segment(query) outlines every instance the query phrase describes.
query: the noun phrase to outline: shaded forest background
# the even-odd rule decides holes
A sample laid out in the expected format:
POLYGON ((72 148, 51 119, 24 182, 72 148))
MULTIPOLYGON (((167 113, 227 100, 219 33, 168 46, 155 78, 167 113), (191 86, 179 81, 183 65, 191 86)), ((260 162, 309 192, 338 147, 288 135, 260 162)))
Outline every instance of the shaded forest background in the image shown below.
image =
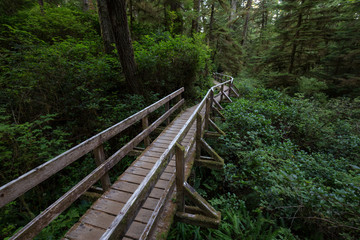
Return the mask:
MULTIPOLYGON (((186 88, 185 96, 189 104, 198 100, 211 84, 211 72, 224 72, 236 77, 244 98, 227 107, 225 113, 228 119, 222 126, 229 134, 217 145, 228 163, 223 174, 199 169, 194 182, 201 193, 208 196, 225 217, 221 229, 215 232, 175 223, 169 238, 257 239, 358 239, 360 212, 358 204, 360 193, 359 164, 360 134, 359 122, 360 112, 360 2, 355 0, 183 0, 128 0, 124 6, 134 59, 134 76, 128 76, 127 68, 121 60, 121 45, 111 27, 107 31, 101 6, 114 2, 101 0, 1 0, 0 8, 0 185, 5 184, 89 137, 123 119, 182 86, 186 88), (211 181, 204 177, 210 174, 218 181, 211 181), (233 219, 246 219, 242 223, 233 219)), ((94 168, 95 164, 91 156, 87 156, 0 210, 0 238, 7 238, 38 214, 94 168), (53 189, 54 182, 62 187, 53 189)), ((88 207, 90 203, 82 198, 39 235, 39 239, 60 238, 88 207)), ((105 147, 108 154, 126 141, 127 137, 123 136, 105 147)), ((133 159, 128 158, 112 172, 115 178, 133 159)))

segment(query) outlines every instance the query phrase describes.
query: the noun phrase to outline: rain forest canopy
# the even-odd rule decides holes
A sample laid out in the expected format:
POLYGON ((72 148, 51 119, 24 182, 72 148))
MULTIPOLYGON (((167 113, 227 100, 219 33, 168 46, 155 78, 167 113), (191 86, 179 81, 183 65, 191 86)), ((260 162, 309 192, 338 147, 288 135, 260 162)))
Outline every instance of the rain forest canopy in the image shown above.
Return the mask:
MULTIPOLYGON (((176 90, 185 86, 184 96, 188 106, 196 104, 213 84, 212 73, 219 72, 234 76, 241 97, 224 106, 225 121, 214 119, 227 135, 210 143, 225 160, 223 171, 195 168, 190 183, 223 215, 219 229, 206 229, 174 222, 167 239, 360 239, 360 2, 356 0, 129 0, 125 1, 105 0, 0 0, 0 185, 4 185, 59 154, 176 90)), ((96 165, 91 157, 86 156, 0 209, 0 239, 7 239, 94 169, 96 165)), ((38 235, 35 239, 60 239, 91 205, 91 199, 80 198, 38 235)), ((123 145, 135 134, 135 129, 129 129, 121 136, 105 145, 105 152, 123 145)), ((127 157, 110 172, 114 180, 135 158, 127 157)))

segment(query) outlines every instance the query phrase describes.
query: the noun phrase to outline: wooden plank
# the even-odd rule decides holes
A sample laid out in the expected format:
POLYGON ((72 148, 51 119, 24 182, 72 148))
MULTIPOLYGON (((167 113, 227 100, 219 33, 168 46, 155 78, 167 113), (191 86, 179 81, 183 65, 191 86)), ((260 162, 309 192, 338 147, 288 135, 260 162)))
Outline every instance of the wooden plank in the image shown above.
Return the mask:
MULTIPOLYGON (((100 145, 100 146, 94 149, 93 152, 95 157, 95 161, 97 166, 101 165, 106 159, 104 151, 103 145, 100 145)), ((100 179, 103 190, 105 191, 109 189, 111 185, 110 177, 109 177, 108 173, 105 173, 100 179)))
POLYGON ((115 216, 113 215, 111 215, 101 211, 90 209, 84 214, 84 215, 82 219, 81 220, 82 223, 84 223, 101 228, 105 230, 111 223, 114 220, 115 216))
POLYGON ((74 226, 66 237, 72 240, 98 240, 105 231, 106 230, 82 223, 79 223, 74 226))
POLYGON ((160 199, 160 198, 162 195, 164 191, 164 189, 155 188, 155 186, 151 191, 149 197, 153 198, 160 199))
POLYGON ((211 157, 212 157, 217 161, 223 164, 224 164, 224 159, 220 157, 210 145, 203 139, 201 139, 201 143, 203 148, 204 148, 204 150, 208 152, 208 155, 209 153, 211 157))
POLYGON ((105 193, 103 197, 107 199, 108 199, 119 202, 124 203, 126 203, 131 196, 133 194, 126 192, 120 191, 115 189, 111 189, 105 193))
MULTIPOLYGON (((167 102, 179 95, 184 91, 184 87, 178 90, 133 115, 116 124, 74 147, 41 165, 26 173, 14 180, 4 185, 0 189, 0 207, 1 207, 12 201, 32 188, 50 177, 84 155, 102 144, 122 131, 135 123, 145 116, 151 113, 167 102)), ((167 114, 165 119, 169 117, 172 112, 173 112, 184 103, 180 101, 174 111, 169 112, 170 114, 167 114)))
POLYGON ((111 214, 115 216, 120 213, 120 212, 124 205, 124 203, 120 203, 109 199, 100 198, 92 205, 92 209, 94 209, 105 212, 111 214))
POLYGON ((197 123, 196 132, 196 153, 195 158, 198 159, 200 158, 201 152, 201 142, 200 142, 202 135, 202 118, 200 114, 197 114, 197 118, 196 123, 197 123))
POLYGON ((127 192, 132 193, 137 189, 138 185, 138 184, 128 182, 124 181, 119 180, 121 181, 116 181, 111 187, 111 188, 118 190, 127 192))
POLYGON ((126 172, 133 174, 142 176, 146 176, 149 172, 150 170, 145 169, 141 168, 137 168, 137 167, 132 166, 128 168, 127 168, 126 172))
POLYGON ((165 173, 161 174, 160 179, 165 180, 170 180, 172 175, 173 174, 169 173, 163 172, 165 173))
POLYGON ((183 186, 184 192, 185 195, 197 206, 209 217, 217 219, 219 216, 219 212, 218 212, 202 197, 198 194, 194 188, 190 186, 187 182, 184 182, 183 186))
POLYGON ((220 104, 215 98, 214 101, 214 102, 217 107, 221 110, 223 110, 223 108, 220 104))
POLYGON ((171 179, 164 190, 163 194, 160 199, 157 203, 154 209, 150 218, 147 223, 147 224, 140 237, 138 238, 141 240, 147 239, 151 232, 153 228, 153 227, 157 221, 161 211, 163 210, 165 203, 169 198, 171 195, 170 193, 173 191, 175 184, 174 184, 176 176, 177 175, 173 174, 171 179))
MULTIPOLYGON (((165 112, 169 110, 169 102, 166 102, 165 105, 165 112)), ((168 118, 165 120, 165 124, 168 125, 170 124, 170 119, 168 118)))
POLYGON ((159 179, 155 185, 155 188, 164 189, 166 188, 169 182, 165 180, 159 179))
POLYGON ((225 132, 223 132, 210 118, 209 121, 210 126, 214 128, 218 133, 222 135, 226 135, 225 132))
MULTIPOLYGON (((143 130, 147 129, 149 124, 148 120, 148 116, 146 116, 142 118, 142 126, 143 130)), ((144 139, 144 143, 145 147, 149 146, 151 141, 150 142, 150 137, 148 136, 147 135, 144 139)))
POLYGON ((233 102, 229 96, 224 92, 224 95, 225 97, 230 103, 233 102))
POLYGON ((216 229, 219 227, 221 219, 216 219, 197 214, 193 214, 181 212, 177 212, 176 215, 178 221, 193 225, 208 228, 212 228, 216 229))
POLYGON ((127 173, 125 173, 121 176, 121 180, 126 181, 131 183, 140 184, 141 184, 145 177, 144 176, 140 176, 127 173))
POLYGON ((140 236, 144 229, 146 225, 142 223, 134 221, 131 225, 127 232, 125 236, 131 238, 135 239, 139 239, 140 236))
MULTIPOLYGON (((140 222, 146 224, 150 218, 153 211, 147 209, 141 208, 136 217, 135 216, 135 221, 140 222)), ((131 229, 131 226, 130 227, 131 229)))
POLYGON ((176 199, 178 211, 183 212, 184 212, 185 208, 185 202, 183 185, 185 180, 185 164, 184 160, 185 148, 179 144, 177 142, 176 147, 176 199))
POLYGON ((133 166, 138 167, 145 168, 143 169, 148 169, 150 170, 153 166, 153 164, 142 160, 143 159, 140 159, 136 161, 133 166))
POLYGON ((212 109, 224 120, 226 120, 225 116, 220 112, 218 108, 214 107, 212 109))
POLYGON ((147 198, 142 207, 150 210, 154 210, 156 206, 159 201, 159 199, 152 198, 148 197, 150 198, 147 198))

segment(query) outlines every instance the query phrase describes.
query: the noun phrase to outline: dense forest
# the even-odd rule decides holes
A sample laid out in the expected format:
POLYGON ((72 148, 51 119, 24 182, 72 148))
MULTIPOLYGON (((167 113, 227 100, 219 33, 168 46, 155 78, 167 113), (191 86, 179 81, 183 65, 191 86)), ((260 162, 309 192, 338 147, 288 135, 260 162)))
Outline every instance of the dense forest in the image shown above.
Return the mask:
MULTIPOLYGON (((3 185, 179 88, 184 86, 187 105, 191 106, 199 100, 212 84, 212 72, 218 72, 233 75, 241 97, 225 105, 223 112, 226 120, 216 119, 226 135, 211 144, 226 161, 223 171, 195 168, 191 184, 223 215, 219 229, 207 229, 174 222, 167 239, 360 239, 360 2, 356 0, 132 0, 125 1, 105 0, 0 0, 0 185, 3 185)), ((85 156, 24 195, 0 209, 0 239, 7 239, 94 169, 95 164, 91 156, 85 156)), ((36 239, 60 239, 92 203, 87 198, 81 198, 40 233, 36 239)), ((105 151, 110 151, 122 144, 134 133, 132 129, 106 146, 105 151)), ((110 173, 113 180, 134 160, 128 157, 110 173)))

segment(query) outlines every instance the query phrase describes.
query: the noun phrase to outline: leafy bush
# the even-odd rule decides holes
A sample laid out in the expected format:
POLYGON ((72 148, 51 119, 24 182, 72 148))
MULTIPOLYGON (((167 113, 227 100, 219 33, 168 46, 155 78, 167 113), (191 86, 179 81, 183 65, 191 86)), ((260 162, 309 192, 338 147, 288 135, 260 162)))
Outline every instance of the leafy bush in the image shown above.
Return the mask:
POLYGON ((207 77, 209 70, 209 49, 203 42, 203 35, 196 35, 194 39, 183 36, 172 37, 168 32, 167 34, 151 35, 144 36, 140 41, 134 43, 135 55, 139 70, 139 74, 143 83, 146 87, 163 95, 167 94, 183 86, 185 87, 186 91, 185 93, 187 97, 198 95, 197 87, 206 88, 209 84, 207 77))
POLYGON ((360 235, 359 223, 360 209, 358 205, 360 193, 359 162, 360 150, 359 131, 356 127, 359 110, 358 100, 340 99, 331 100, 325 105, 302 98, 292 98, 277 91, 259 88, 243 91, 243 98, 237 100, 227 106, 224 112, 227 120, 223 127, 229 133, 224 139, 224 145, 219 148, 220 154, 227 157, 227 163, 225 169, 225 185, 229 185, 230 191, 238 193, 247 193, 243 196, 254 208, 259 207, 273 219, 282 219, 297 235, 313 238, 343 238, 356 239, 360 235), (347 105, 349 108, 338 108, 339 105, 347 105))

